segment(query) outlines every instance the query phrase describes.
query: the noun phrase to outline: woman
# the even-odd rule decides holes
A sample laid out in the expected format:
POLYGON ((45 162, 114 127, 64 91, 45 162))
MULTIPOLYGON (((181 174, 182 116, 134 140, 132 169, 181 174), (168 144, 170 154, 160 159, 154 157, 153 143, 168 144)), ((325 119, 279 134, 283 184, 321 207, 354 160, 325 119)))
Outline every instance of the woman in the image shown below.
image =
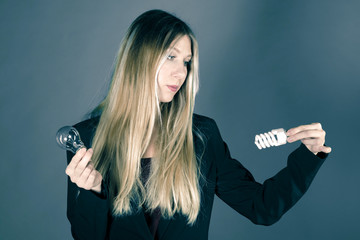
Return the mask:
POLYGON ((249 171, 244 168, 239 162, 231 158, 227 145, 223 141, 214 120, 193 113, 195 98, 198 88, 198 48, 196 40, 190 28, 179 19, 163 11, 153 10, 142 14, 132 23, 120 47, 111 86, 107 96, 94 112, 101 112, 98 116, 75 125, 88 149, 83 148, 74 155, 68 151, 68 165, 66 172, 70 179, 68 186, 68 205, 67 215, 71 225, 73 238, 79 239, 207 239, 209 223, 215 193, 231 207, 257 224, 270 225, 277 221, 307 190, 314 176, 327 156, 331 149, 325 146, 325 133, 319 124, 304 125, 291 129, 287 132, 289 142, 301 140, 301 146, 289 155, 288 165, 271 179, 261 184, 256 182, 249 171))

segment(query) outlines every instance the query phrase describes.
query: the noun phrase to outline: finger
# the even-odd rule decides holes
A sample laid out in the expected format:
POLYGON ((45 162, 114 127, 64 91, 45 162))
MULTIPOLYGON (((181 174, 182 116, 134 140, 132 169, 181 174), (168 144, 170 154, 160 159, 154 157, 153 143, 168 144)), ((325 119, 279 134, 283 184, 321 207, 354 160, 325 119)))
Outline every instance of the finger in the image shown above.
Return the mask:
POLYGON ((301 142, 305 145, 320 146, 324 146, 322 145, 326 142, 323 139, 319 138, 305 138, 307 139, 302 139, 301 142))
POLYGON ((87 179, 89 174, 90 174, 93 169, 91 166, 87 166, 82 172, 75 170, 74 174, 70 175, 70 180, 74 183, 81 187, 83 186, 87 179))
POLYGON ((73 174, 76 166, 77 166, 81 159, 83 158, 87 151, 86 152, 86 148, 81 148, 73 157, 69 164, 68 165, 65 171, 68 176, 69 174, 69 176, 73 174))
POLYGON ((321 149, 322 152, 329 153, 332 151, 332 148, 327 146, 322 146, 321 149))
POLYGON ((88 165, 89 161, 90 162, 93 151, 92 149, 89 149, 81 160, 75 168, 75 170, 74 174, 80 176, 81 176, 82 172, 85 170, 88 165))
POLYGON ((100 189, 101 191, 101 187, 102 181, 103 179, 101 174, 97 171, 96 172, 95 178, 94 183, 93 185, 95 186, 92 188, 95 188, 99 186, 100 184, 100 189))
POLYGON ((298 133, 299 132, 306 130, 317 129, 322 129, 322 127, 320 123, 311 123, 313 124, 303 125, 293 128, 289 129, 286 133, 287 136, 291 136, 298 133))
POLYGON ((90 190, 97 187, 100 183, 101 184, 102 179, 101 175, 96 169, 92 169, 92 170, 88 176, 84 184, 84 188, 88 190, 90 190))
POLYGON ((93 169, 93 170, 89 175, 87 181, 87 186, 86 186, 88 189, 89 190, 94 187, 95 187, 95 179, 97 174, 95 169, 93 169))
POLYGON ((290 142, 295 142, 295 141, 307 138, 324 138, 325 134, 326 133, 322 130, 303 130, 305 131, 298 132, 298 133, 291 136, 287 138, 287 141, 290 142))
POLYGON ((289 136, 296 134, 299 132, 306 130, 317 129, 322 129, 322 127, 320 123, 311 123, 313 124, 303 125, 293 128, 289 129, 286 134, 289 136))
POLYGON ((88 167, 83 170, 85 171, 83 171, 77 181, 76 179, 75 182, 78 186, 86 189, 87 183, 89 176, 93 170, 92 168, 88 167))
POLYGON ((325 146, 316 146, 306 145, 308 149, 312 152, 316 154, 319 152, 330 153, 332 151, 331 147, 325 146))

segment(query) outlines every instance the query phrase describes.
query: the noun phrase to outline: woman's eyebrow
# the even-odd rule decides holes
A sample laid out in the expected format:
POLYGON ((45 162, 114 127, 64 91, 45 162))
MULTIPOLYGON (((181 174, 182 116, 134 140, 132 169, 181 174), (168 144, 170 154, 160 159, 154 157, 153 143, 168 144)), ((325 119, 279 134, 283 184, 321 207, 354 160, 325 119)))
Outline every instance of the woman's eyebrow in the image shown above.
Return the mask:
MULTIPOLYGON (((171 49, 174 49, 176 52, 181 53, 181 52, 178 48, 174 47, 171 49)), ((187 57, 192 57, 192 54, 188 54, 187 57)))

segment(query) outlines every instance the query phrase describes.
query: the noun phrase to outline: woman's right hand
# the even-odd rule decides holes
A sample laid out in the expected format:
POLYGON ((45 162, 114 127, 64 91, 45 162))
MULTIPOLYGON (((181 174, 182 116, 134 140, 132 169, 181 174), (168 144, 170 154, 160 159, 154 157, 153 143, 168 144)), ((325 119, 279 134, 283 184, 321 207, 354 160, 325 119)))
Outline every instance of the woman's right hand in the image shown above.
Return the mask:
POLYGON ((75 154, 70 162, 67 167, 65 172, 69 176, 71 181, 77 185, 78 187, 83 188, 87 190, 91 190, 100 193, 101 191, 101 187, 102 177, 100 173, 96 170, 91 162, 91 158, 93 151, 90 147, 87 151, 86 148, 82 148, 75 154))

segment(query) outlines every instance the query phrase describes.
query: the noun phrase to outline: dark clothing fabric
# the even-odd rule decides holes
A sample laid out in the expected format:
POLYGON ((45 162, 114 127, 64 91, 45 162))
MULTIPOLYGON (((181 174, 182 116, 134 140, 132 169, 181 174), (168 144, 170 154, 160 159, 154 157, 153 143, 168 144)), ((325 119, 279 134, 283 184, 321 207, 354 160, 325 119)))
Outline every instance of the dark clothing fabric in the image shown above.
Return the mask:
MULTIPOLYGON (((178 240, 189 239, 204 240, 208 239, 208 231, 212 208, 215 194, 233 209, 256 224, 269 225, 274 223, 300 199, 309 187, 317 172, 328 155, 323 153, 316 155, 309 151, 303 143, 288 156, 287 165, 274 176, 266 180, 263 184, 256 182, 251 173, 238 161, 232 158, 226 143, 222 139, 215 121, 210 118, 193 114, 193 129, 202 132, 202 142, 198 135, 194 134, 194 145, 197 156, 202 156, 200 163, 200 169, 203 177, 199 183, 201 190, 201 208, 195 224, 191 226, 187 224, 187 218, 180 213, 176 213, 170 220, 160 216, 155 233, 160 240, 178 240)), ((107 239, 111 240, 120 239, 128 240, 137 239, 150 240, 154 239, 154 230, 151 230, 152 215, 146 216, 143 210, 130 215, 116 217, 111 214, 110 201, 107 196, 107 190, 106 181, 103 181, 103 191, 100 195, 93 192, 80 188, 69 180, 68 185, 67 216, 71 224, 71 229, 74 239, 91 240, 107 239)), ((86 147, 91 147, 91 141, 99 119, 94 118, 79 123, 74 126, 79 132, 86 147)), ((68 163, 74 154, 68 152, 68 163)))
MULTIPOLYGON (((150 231, 155 240, 159 240, 158 236, 157 231, 158 224, 161 217, 161 213, 159 208, 155 209, 153 213, 150 213, 143 205, 143 209, 146 221, 150 231)), ((141 170, 142 184, 143 182, 144 186, 148 179, 150 171, 151 159, 152 158, 142 158, 141 161, 141 170)))

